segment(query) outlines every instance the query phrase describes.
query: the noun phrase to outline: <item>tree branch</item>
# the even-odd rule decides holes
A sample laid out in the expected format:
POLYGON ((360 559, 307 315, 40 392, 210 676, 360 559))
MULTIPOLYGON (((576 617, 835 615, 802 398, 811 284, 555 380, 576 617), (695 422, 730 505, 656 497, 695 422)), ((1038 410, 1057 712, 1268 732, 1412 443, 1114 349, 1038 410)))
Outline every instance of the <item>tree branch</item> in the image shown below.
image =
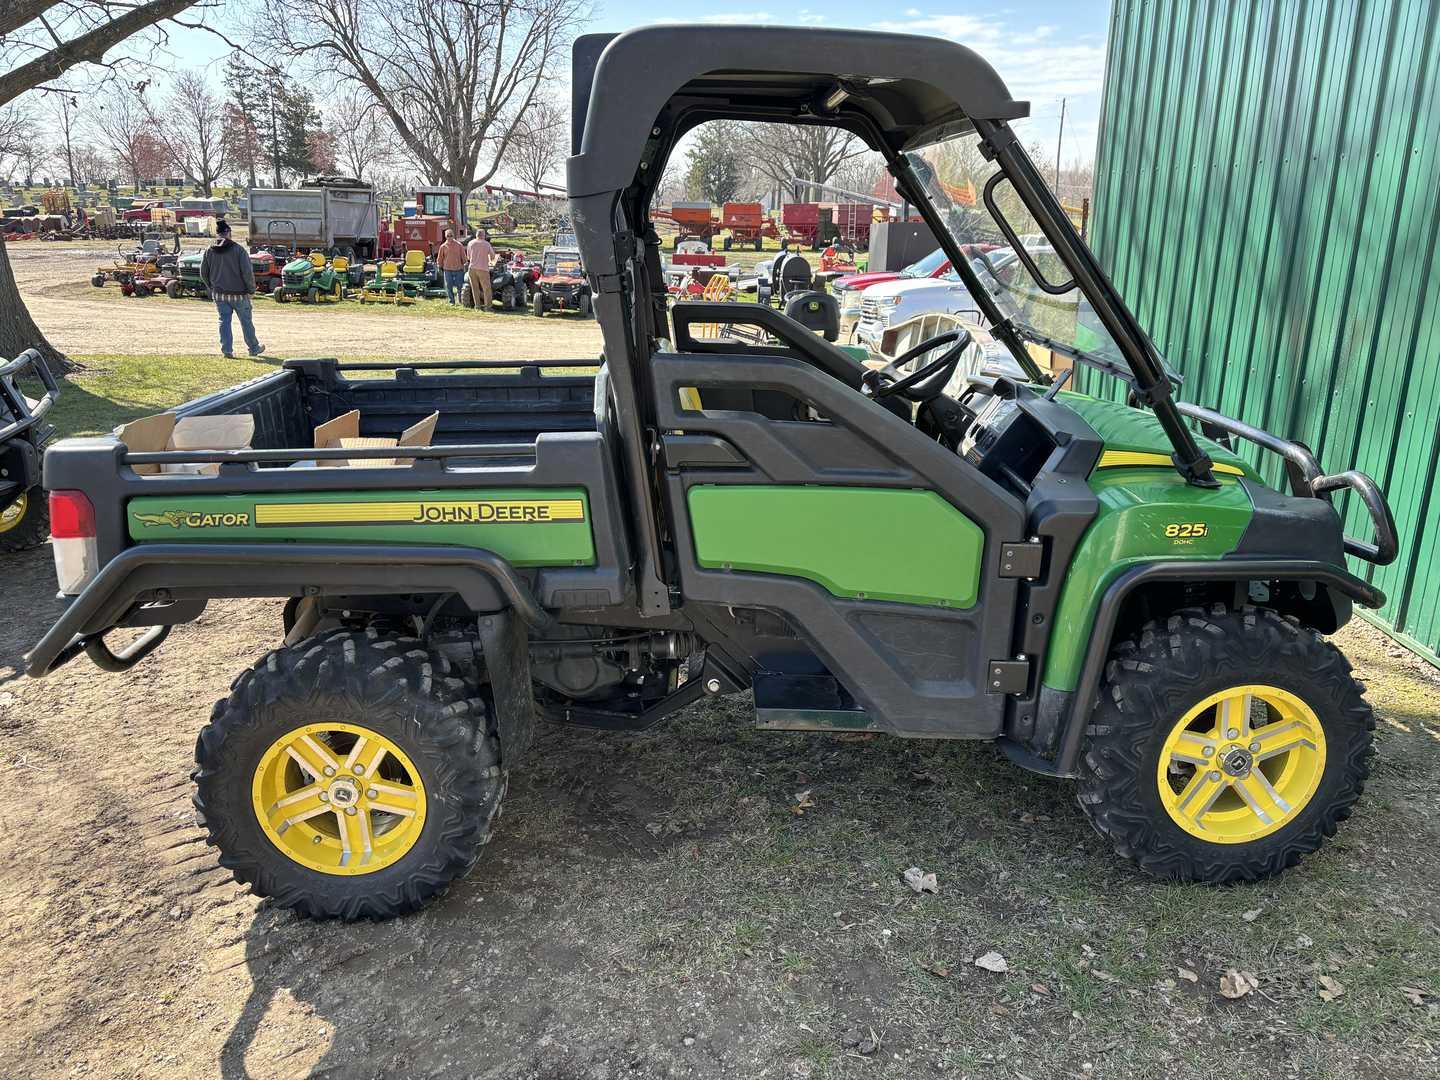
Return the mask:
POLYGON ((150 0, 46 53, 32 61, 0 76, 0 105, 8 103, 25 91, 57 78, 78 64, 99 62, 108 50, 134 34, 191 7, 195 0, 150 0))

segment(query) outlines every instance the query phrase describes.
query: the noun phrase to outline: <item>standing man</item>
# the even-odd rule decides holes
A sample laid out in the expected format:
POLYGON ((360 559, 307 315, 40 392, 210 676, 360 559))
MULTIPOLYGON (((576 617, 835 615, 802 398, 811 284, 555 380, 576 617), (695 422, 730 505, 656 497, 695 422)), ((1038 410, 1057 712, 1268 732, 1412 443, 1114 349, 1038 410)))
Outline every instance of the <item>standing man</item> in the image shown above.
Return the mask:
POLYGON ((201 280, 216 306, 219 318, 219 337, 223 356, 233 359, 232 313, 238 316, 249 356, 258 357, 264 353, 265 347, 259 342, 253 325, 251 299, 255 289, 254 273, 248 250, 231 240, 231 230, 227 221, 221 218, 216 227, 216 242, 203 253, 200 271, 201 280))
POLYGON ((453 230, 447 228, 444 233, 444 240, 437 253, 437 263, 443 275, 447 295, 450 305, 454 306, 460 298, 464 283, 466 259, 465 248, 455 239, 453 230))
POLYGON ((490 269, 496 252, 488 239, 487 233, 483 229, 478 231, 467 246, 468 266, 468 275, 472 298, 477 307, 489 312, 493 301, 491 276, 490 269), (483 294, 483 305, 479 302, 483 294))

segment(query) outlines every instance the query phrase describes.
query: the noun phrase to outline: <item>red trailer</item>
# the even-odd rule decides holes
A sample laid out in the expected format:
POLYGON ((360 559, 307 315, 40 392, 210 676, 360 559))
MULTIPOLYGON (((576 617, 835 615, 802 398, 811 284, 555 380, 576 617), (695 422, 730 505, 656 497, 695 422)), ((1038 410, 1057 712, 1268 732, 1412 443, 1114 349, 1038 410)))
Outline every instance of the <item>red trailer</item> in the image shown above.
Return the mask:
POLYGON ((870 203, 849 202, 833 204, 832 219, 835 235, 838 241, 849 245, 859 250, 868 249, 871 229, 877 208, 883 216, 882 220, 888 220, 888 210, 870 203))
POLYGON ((782 229, 791 241, 793 246, 807 245, 813 250, 819 250, 821 246, 820 225, 820 205, 813 203, 786 203, 781 206, 781 221, 782 229))
POLYGON ((681 241, 695 239, 702 240, 708 244, 718 230, 718 223, 714 217, 712 207, 709 202, 674 203, 668 212, 660 211, 654 214, 655 219, 667 217, 675 223, 678 230, 674 240, 674 246, 677 250, 681 241))
POLYGON ((756 251, 761 250, 764 237, 778 238, 779 234, 773 222, 765 212, 760 202, 727 202, 722 207, 721 229, 728 230, 730 234, 724 241, 724 247, 727 251, 735 244, 751 244, 756 251))

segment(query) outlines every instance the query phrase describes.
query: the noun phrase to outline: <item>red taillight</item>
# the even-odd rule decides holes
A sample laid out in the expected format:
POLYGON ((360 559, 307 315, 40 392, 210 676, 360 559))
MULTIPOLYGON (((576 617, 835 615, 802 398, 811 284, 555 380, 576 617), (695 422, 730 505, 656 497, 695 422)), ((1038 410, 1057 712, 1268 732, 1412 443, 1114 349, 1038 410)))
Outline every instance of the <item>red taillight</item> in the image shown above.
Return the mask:
POLYGON ((59 539, 93 538, 97 535, 93 505, 83 492, 71 490, 58 490, 49 492, 50 527, 52 538, 59 539))

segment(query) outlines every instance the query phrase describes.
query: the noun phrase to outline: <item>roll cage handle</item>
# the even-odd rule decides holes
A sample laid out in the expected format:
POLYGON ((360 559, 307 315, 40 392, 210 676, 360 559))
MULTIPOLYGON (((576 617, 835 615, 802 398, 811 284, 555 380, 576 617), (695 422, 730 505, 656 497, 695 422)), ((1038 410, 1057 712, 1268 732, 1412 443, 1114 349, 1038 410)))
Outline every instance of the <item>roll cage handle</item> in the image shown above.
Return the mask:
POLYGON ((1004 172, 996 171, 984 186, 982 195, 985 206, 1022 263, 1040 288, 1051 295, 1062 295, 1075 288, 1074 277, 1062 284, 1056 285, 1049 282, 1031 256, 1007 218, 994 201, 993 192, 999 183, 1008 179, 1004 172))

